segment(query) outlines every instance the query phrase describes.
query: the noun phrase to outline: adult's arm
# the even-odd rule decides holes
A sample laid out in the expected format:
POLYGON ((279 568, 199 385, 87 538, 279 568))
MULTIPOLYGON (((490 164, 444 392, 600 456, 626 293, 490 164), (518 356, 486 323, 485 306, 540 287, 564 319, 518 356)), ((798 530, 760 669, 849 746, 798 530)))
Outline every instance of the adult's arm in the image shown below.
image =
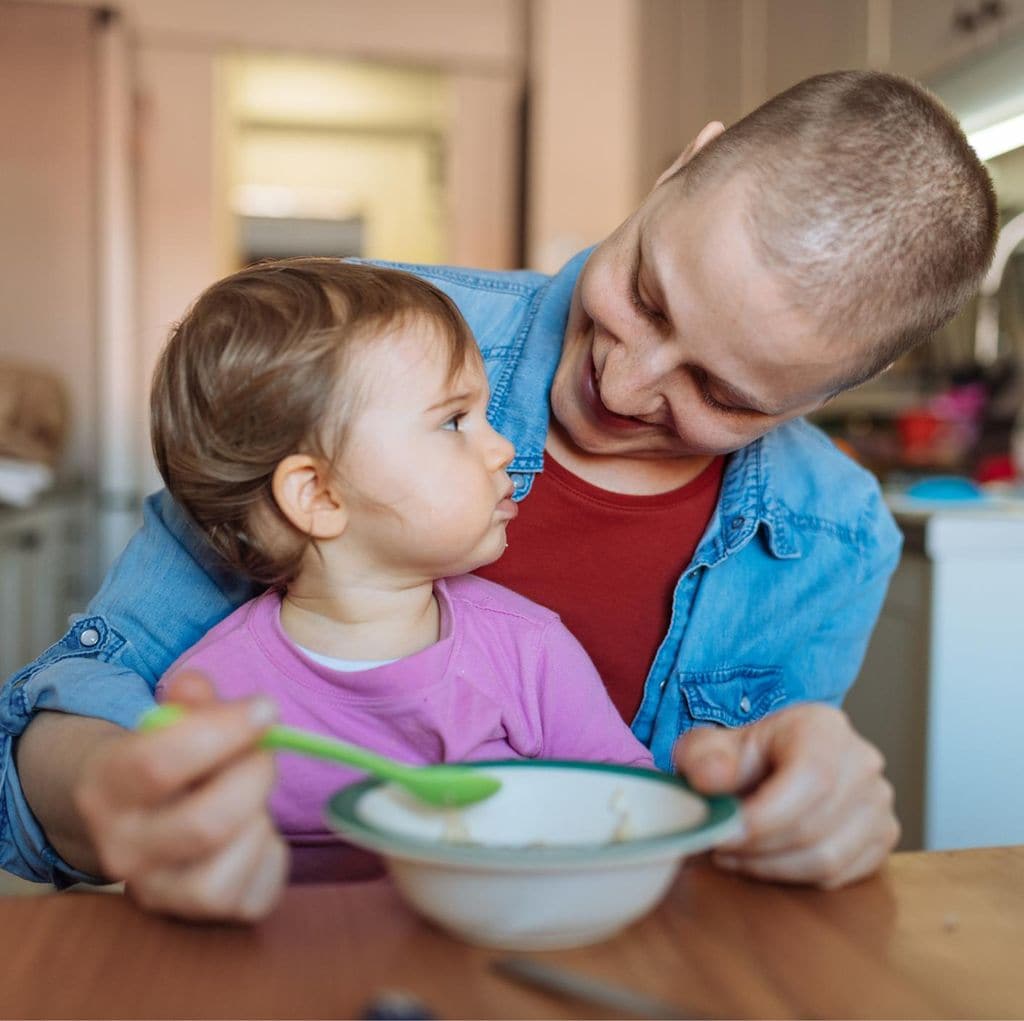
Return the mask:
POLYGON ((75 792, 91 757, 102 750, 108 743, 124 736, 126 732, 115 724, 94 718, 44 711, 35 715, 16 744, 14 763, 17 773, 12 773, 11 782, 20 777, 24 786, 24 803, 31 806, 34 817, 44 829, 46 840, 62 861, 80 873, 100 878, 106 875, 98 853, 75 801, 75 792))
POLYGON ((272 823, 266 802, 275 776, 271 754, 258 748, 258 741, 275 708, 261 699, 219 703, 207 679, 183 672, 167 689, 171 698, 189 709, 183 721, 164 731, 142 734, 130 733, 104 721, 51 713, 39 714, 20 742, 17 757, 23 769, 38 753, 51 760, 57 751, 58 765, 35 778, 53 786, 27 790, 34 806, 59 801, 73 826, 51 831, 50 839, 64 857, 105 877, 126 881, 128 894, 147 909, 193 919, 249 921, 267 914, 284 886, 288 861, 287 845, 272 823))
POLYGON ((96 861, 74 800, 89 754, 120 735, 112 728, 132 728, 142 713, 154 704, 153 693, 157 679, 184 650, 252 593, 242 581, 219 568, 192 525, 164 491, 148 499, 142 527, 110 571, 99 593, 59 641, 0 687, 0 866, 26 878, 64 885, 77 881, 94 881, 96 861), (52 833, 74 860, 66 860, 50 837, 52 833))

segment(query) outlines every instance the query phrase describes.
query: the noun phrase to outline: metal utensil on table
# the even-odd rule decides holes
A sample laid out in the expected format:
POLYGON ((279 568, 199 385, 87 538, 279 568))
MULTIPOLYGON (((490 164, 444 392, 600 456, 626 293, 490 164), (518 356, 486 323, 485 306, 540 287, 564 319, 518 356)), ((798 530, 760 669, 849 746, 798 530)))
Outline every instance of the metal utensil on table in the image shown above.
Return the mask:
POLYGON ((436 1021, 437 1015, 417 997, 402 990, 389 990, 379 990, 364 1007, 359 1016, 362 1021, 436 1021))
POLYGON ((538 988, 562 997, 576 999, 621 1015, 629 1015, 652 1019, 683 1019, 708 1016, 689 1011, 677 1005, 650 997, 618 984, 611 983, 527 957, 503 957, 490 962, 492 969, 506 978, 538 988))

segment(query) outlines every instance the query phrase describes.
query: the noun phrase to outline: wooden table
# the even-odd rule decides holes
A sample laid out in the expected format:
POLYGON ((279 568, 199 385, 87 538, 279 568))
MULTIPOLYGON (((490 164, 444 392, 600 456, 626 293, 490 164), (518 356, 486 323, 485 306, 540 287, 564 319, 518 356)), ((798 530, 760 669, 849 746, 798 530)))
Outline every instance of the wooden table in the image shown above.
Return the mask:
MULTIPOLYGON (((686 866, 667 899, 654 913, 615 939, 590 948, 537 955, 545 961, 628 985, 645 994, 673 1001, 701 1017, 1024 1017, 1024 847, 895 855, 881 876, 834 894, 744 881, 697 862, 686 866)), ((365 1003, 383 989, 402 989, 425 1001, 439 1018, 607 1018, 596 1008, 513 984, 488 968, 497 954, 465 945, 429 927, 408 911, 386 879, 354 884, 292 886, 272 918, 254 929, 191 925, 143 915, 123 896, 95 893, 0 898, 0 1016, 101 1018, 299 1018, 358 1017, 365 1003)))

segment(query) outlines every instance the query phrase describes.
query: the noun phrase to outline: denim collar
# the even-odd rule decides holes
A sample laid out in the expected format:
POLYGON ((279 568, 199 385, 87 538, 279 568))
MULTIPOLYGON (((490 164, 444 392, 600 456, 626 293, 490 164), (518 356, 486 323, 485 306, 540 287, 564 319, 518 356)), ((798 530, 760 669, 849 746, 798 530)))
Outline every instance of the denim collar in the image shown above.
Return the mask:
POLYGON ((524 322, 513 341, 513 349, 508 371, 492 382, 491 424, 500 434, 516 437, 516 455, 509 468, 510 473, 537 473, 543 469, 543 455, 549 426, 551 385, 561 354, 573 291, 578 277, 593 247, 578 254, 540 288, 534 296, 524 322))
POLYGON ((778 496, 776 467, 777 441, 774 431, 758 439, 730 455, 727 463, 716 513, 709 524, 694 556, 692 567, 712 567, 744 548, 763 527, 767 549, 778 559, 792 559, 801 557, 803 552, 785 509, 778 496))

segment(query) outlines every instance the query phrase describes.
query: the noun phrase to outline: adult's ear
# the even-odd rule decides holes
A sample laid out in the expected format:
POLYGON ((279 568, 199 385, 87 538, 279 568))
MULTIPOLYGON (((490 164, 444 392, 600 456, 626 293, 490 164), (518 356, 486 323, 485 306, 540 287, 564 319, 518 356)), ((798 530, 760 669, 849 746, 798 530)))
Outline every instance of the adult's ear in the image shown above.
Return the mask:
POLYGON ((666 181, 685 165, 702 149, 710 142, 726 131, 723 122, 713 121, 705 125, 698 134, 680 154, 668 169, 660 175, 654 187, 656 188, 666 181))
POLYGON ((296 454, 285 458, 277 465, 272 480, 273 496, 281 511, 298 531, 315 539, 333 539, 341 535, 347 523, 347 511, 338 486, 327 465, 310 455, 296 454))

